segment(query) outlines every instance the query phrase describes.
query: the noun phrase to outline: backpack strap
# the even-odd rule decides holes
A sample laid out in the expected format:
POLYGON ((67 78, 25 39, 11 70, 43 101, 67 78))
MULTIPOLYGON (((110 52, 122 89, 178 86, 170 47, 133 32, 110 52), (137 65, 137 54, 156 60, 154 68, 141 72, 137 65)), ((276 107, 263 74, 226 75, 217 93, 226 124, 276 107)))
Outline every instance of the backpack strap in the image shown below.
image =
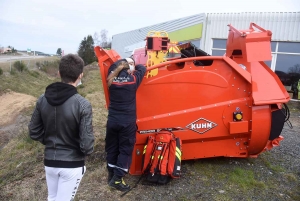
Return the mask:
POLYGON ((168 175, 167 166, 169 158, 169 150, 170 146, 169 143, 166 143, 165 145, 165 149, 163 153, 162 154, 160 164, 159 170, 160 168, 160 174, 163 175, 168 175))
POLYGON ((173 138, 170 144, 169 160, 168 167, 168 171, 169 175, 173 178, 179 178, 181 173, 181 163, 182 145, 182 141, 179 139, 181 138, 173 138))
POLYGON ((150 136, 149 136, 147 140, 147 144, 144 146, 142 162, 142 173, 144 174, 148 172, 149 172, 150 167, 153 161, 153 159, 152 155, 155 149, 156 145, 156 143, 154 137, 150 136))

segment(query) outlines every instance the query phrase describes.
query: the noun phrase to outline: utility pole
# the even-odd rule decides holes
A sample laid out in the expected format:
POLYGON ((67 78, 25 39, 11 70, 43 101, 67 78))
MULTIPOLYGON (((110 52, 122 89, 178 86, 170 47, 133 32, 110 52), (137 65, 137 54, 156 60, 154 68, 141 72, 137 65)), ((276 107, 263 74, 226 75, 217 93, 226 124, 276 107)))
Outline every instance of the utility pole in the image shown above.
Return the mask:
POLYGON ((10 54, 10 73, 12 69, 11 67, 11 63, 12 57, 11 59, 12 56, 10 54))

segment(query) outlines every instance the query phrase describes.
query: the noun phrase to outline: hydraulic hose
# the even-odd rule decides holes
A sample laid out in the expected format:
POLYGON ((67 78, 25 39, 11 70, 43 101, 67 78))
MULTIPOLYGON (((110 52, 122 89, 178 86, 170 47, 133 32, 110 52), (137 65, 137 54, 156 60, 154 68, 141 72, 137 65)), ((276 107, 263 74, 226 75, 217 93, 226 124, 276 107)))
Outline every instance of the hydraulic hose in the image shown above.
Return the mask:
POLYGON ((287 124, 292 130, 293 127, 290 121, 289 122, 290 115, 290 111, 286 103, 283 103, 283 107, 285 110, 285 114, 284 112, 285 118, 285 122, 287 122, 287 124))

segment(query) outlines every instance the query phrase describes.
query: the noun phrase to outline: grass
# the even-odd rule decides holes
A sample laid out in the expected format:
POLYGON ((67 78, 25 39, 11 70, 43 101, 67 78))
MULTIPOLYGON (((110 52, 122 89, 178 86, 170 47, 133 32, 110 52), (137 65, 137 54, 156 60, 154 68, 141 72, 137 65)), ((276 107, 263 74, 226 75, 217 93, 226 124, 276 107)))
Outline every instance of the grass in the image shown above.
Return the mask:
POLYGON ((0 62, 0 67, 3 71, 4 72, 9 72, 11 67, 12 70, 14 68, 12 64, 16 61, 23 61, 26 66, 29 70, 36 69, 37 67, 36 63, 38 62, 41 63, 47 62, 51 62, 59 60, 59 58, 55 57, 41 57, 43 58, 35 57, 36 58, 30 57, 30 59, 23 59, 13 60, 10 62, 0 62))
POLYGON ((41 162, 42 154, 40 151, 42 147, 40 144, 29 139, 27 130, 23 127, 21 132, 18 137, 11 140, 7 146, 1 151, 0 158, 0 167, 1 165, 0 174, 0 187, 15 181, 24 179, 32 171, 27 171, 29 170, 35 167, 35 166, 38 161, 41 162))
POLYGON ((22 72, 12 71, 15 72, 8 75, 1 75, 0 80, 1 78, 0 93, 3 92, 8 89, 15 92, 31 95, 35 97, 39 97, 42 93, 44 93, 45 88, 48 84, 61 80, 57 77, 51 77, 47 75, 47 74, 40 71, 28 70, 22 72))
MULTIPOLYGON (((272 152, 264 152, 259 158, 251 159, 214 158, 191 161, 184 161, 182 164, 183 179, 187 182, 182 186, 180 178, 165 186, 146 186, 140 185, 125 197, 120 198, 120 193, 111 190, 107 187, 106 180, 106 169, 104 149, 105 129, 107 114, 100 75, 98 69, 94 64, 84 70, 83 84, 77 88, 79 93, 90 101, 93 107, 93 120, 94 134, 96 139, 94 152, 91 156, 87 158, 87 172, 82 181, 76 196, 75 200, 108 200, 142 200, 142 195, 149 195, 149 200, 153 194, 157 193, 159 188, 173 194, 172 200, 220 200, 224 201, 239 200, 254 200, 251 198, 257 194, 262 194, 273 198, 273 200, 300 200, 299 176, 295 173, 285 171, 282 166, 274 165, 271 161, 282 159, 274 159, 272 152), (289 189, 284 185, 288 183, 294 185, 295 189, 289 189), (278 196, 279 192, 290 196, 288 198, 278 196), (274 174, 267 174, 272 171, 274 174), (221 190, 225 192, 220 193, 221 190)), ((11 140, 0 152, 0 200, 45 200, 46 190, 47 188, 44 174, 43 159, 43 145, 30 139, 27 132, 27 121, 24 125, 20 125, 20 130, 17 137, 11 140)), ((55 81, 59 81, 59 77, 53 77, 42 71, 34 70, 30 70, 20 73, 6 74, 0 75, 1 82, 0 91, 10 90, 31 95, 37 97, 44 92, 46 86, 55 81)), ((30 117, 33 107, 24 110, 21 114, 30 117)), ((139 178, 131 176, 126 178, 129 183, 134 184, 139 178)))
POLYGON ((267 160, 263 160, 266 166, 267 167, 272 171, 279 173, 280 172, 284 172, 284 168, 280 166, 276 165, 272 165, 272 163, 271 162, 267 160))
POLYGON ((215 158, 211 159, 201 160, 195 162, 193 170, 188 170, 195 175, 201 174, 201 180, 205 181, 204 185, 209 186, 212 184, 211 179, 219 181, 227 181, 231 185, 226 186, 224 190, 231 191, 232 188, 237 188, 243 191, 247 191, 252 190, 258 187, 261 188, 266 188, 265 184, 256 177, 256 173, 251 169, 250 165, 248 169, 242 169, 239 167, 239 163, 248 163, 248 159, 241 159, 236 165, 235 162, 230 162, 225 158, 215 158))
MULTIPOLYGON (((30 139, 28 135, 27 126, 28 121, 23 124, 25 125, 20 125, 20 130, 16 138, 12 139, 0 152, 0 200, 39 200, 43 199, 46 190, 43 166, 43 145, 30 139), (28 188, 21 187, 24 181, 26 182, 26 180, 32 181, 28 184, 28 188), (33 179, 40 176, 43 179, 33 179), (42 188, 41 190, 37 190, 37 188, 42 188), (11 189, 14 189, 12 193, 11 189)), ((85 77, 82 80, 83 85, 78 88, 79 93, 88 98, 92 104, 93 108, 94 124, 94 133, 96 137, 95 149, 99 149, 88 159, 90 167, 96 169, 90 174, 84 178, 92 182, 96 182, 95 178, 104 176, 106 165, 99 169, 99 157, 104 158, 99 150, 103 150, 104 142, 105 119, 107 115, 107 112, 104 106, 104 100, 101 88, 102 86, 98 69, 93 69, 89 68, 84 70, 85 77), (91 165, 95 163, 97 165, 91 165)), ((31 95, 38 98, 44 91, 46 86, 54 82, 59 81, 59 77, 54 77, 42 71, 34 70, 26 70, 28 71, 19 72, 15 71, 11 74, 6 74, 1 77, 0 93, 8 90, 31 95)), ((22 115, 30 116, 34 108, 34 106, 23 110, 22 115)))
POLYGON ((234 168, 231 173, 230 172, 229 179, 230 183, 233 183, 238 186, 244 190, 247 190, 252 189, 257 187, 260 188, 264 188, 266 187, 264 183, 255 179, 254 174, 254 172, 250 170, 246 170, 239 168, 234 168))

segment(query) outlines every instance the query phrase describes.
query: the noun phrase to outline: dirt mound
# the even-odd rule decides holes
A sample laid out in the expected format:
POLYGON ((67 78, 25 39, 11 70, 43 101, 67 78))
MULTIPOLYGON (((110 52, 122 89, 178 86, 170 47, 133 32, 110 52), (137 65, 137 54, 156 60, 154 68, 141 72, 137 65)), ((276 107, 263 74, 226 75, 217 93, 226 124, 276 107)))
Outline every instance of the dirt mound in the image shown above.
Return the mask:
POLYGON ((14 122, 14 121, 21 111, 22 110, 35 104, 36 98, 32 96, 24 94, 13 92, 9 92, 2 94, 0 97, 0 128, 14 122))
POLYGON ((22 115, 21 111, 35 104, 36 100, 36 98, 32 96, 24 94, 8 91, 8 92, 1 94, 0 95, 0 150, 8 143, 10 139, 12 139, 24 131, 24 130, 27 126, 28 122, 30 121, 30 117, 27 115, 22 115))

